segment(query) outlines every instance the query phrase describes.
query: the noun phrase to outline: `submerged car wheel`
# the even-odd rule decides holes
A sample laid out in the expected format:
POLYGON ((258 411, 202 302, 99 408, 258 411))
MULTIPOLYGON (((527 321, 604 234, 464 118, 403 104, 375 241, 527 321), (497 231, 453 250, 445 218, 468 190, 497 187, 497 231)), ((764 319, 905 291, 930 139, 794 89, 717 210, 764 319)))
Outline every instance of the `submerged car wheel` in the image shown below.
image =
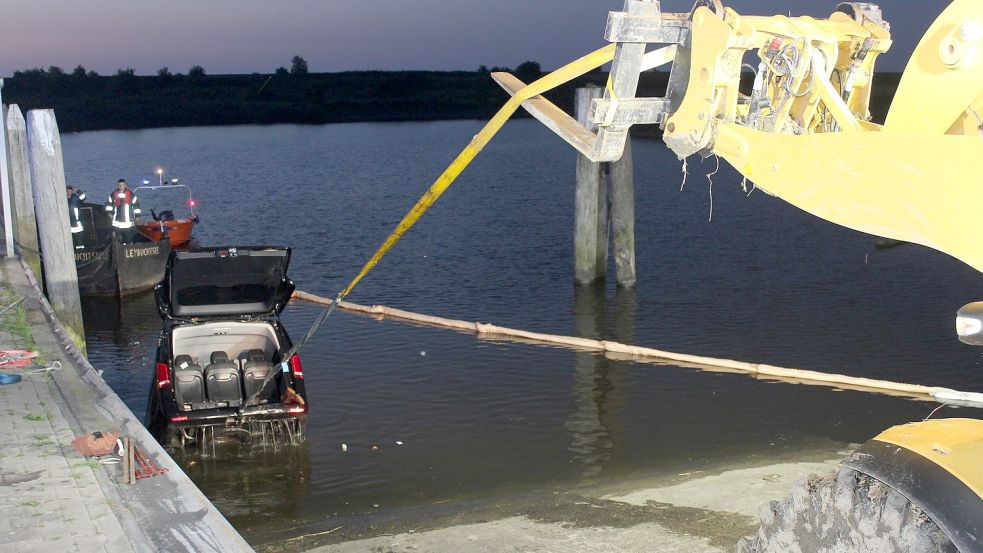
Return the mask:
POLYGON ((180 430, 172 426, 168 426, 164 431, 163 438, 160 442, 161 444, 170 449, 178 449, 183 446, 181 432, 180 430))
POLYGON ((902 495, 883 483, 851 469, 844 468, 823 476, 812 475, 797 483, 790 497, 783 501, 763 505, 759 511, 761 525, 756 535, 741 540, 737 546, 737 553, 829 553, 846 551, 860 553, 957 553, 957 549, 936 524, 923 512, 902 495))

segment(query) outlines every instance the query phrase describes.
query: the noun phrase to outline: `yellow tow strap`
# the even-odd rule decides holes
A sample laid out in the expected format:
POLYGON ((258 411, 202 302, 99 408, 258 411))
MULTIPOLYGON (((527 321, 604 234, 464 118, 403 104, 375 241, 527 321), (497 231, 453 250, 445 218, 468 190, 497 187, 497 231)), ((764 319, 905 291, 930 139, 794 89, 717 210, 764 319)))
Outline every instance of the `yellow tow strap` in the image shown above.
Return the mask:
POLYGON ((612 43, 566 65, 526 86, 516 93, 474 137, 398 224, 357 275, 339 295, 338 299, 344 298, 387 252, 416 222, 456 179, 520 106, 525 101, 554 88, 603 65, 613 59, 616 45, 612 43))

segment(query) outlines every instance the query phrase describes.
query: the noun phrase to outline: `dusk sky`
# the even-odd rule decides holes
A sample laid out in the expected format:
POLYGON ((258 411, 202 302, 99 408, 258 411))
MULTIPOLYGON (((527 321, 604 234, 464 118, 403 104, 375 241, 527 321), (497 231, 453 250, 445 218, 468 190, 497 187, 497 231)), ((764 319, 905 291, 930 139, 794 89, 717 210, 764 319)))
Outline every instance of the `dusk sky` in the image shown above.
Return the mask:
MULTIPOLYGON (((5 0, 6 13, 0 34, 0 76, 9 76, 16 70, 56 65, 69 72, 79 64, 103 74, 114 74, 118 68, 134 68, 137 74, 152 74, 165 65, 173 73, 185 73, 193 65, 202 65, 208 74, 270 73, 299 54, 306 59, 312 72, 415 69, 474 70, 481 65, 514 67, 525 60, 537 60, 544 69, 552 69, 604 44, 602 36, 608 11, 623 9, 623 0, 175 0, 153 2, 133 0, 5 0)), ((901 71, 919 37, 949 1, 883 0, 879 3, 891 25, 895 46, 878 63, 880 69, 901 71)), ((838 2, 807 0, 734 0, 723 4, 747 15, 789 14, 827 17, 838 2)), ((689 11, 693 1, 663 0, 662 11, 689 11)))

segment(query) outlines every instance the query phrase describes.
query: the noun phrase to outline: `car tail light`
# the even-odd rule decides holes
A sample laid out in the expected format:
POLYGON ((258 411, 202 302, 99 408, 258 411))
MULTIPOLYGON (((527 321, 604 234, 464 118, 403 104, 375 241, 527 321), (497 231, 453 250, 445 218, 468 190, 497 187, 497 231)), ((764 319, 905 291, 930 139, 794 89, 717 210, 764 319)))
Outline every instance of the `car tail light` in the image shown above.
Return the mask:
POLYGON ((169 366, 165 363, 156 363, 157 383, 159 389, 169 388, 171 383, 170 376, 169 366))
POLYGON ((294 378, 304 379, 303 369, 298 355, 294 354, 289 361, 290 367, 294 378))
POLYGON ((188 416, 175 416, 170 419, 171 422, 184 422, 188 420, 188 416))
POLYGON ((300 414, 304 413, 308 410, 305 405, 293 405, 288 408, 288 414, 300 414))

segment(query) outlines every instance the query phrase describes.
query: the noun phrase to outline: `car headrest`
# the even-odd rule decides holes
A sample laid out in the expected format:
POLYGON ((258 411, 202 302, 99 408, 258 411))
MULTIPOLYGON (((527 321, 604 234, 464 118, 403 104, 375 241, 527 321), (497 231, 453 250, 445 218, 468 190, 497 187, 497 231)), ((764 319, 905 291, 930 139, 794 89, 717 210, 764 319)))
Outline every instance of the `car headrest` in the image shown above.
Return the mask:
POLYGON ((250 349, 248 352, 248 361, 265 361, 266 357, 265 352, 261 349, 250 349))
POLYGON ((228 356, 226 352, 222 351, 215 351, 211 353, 210 360, 211 363, 219 363, 228 361, 228 356))
POLYGON ((175 368, 183 368, 194 364, 191 356, 189 355, 183 354, 175 356, 173 364, 175 368))

